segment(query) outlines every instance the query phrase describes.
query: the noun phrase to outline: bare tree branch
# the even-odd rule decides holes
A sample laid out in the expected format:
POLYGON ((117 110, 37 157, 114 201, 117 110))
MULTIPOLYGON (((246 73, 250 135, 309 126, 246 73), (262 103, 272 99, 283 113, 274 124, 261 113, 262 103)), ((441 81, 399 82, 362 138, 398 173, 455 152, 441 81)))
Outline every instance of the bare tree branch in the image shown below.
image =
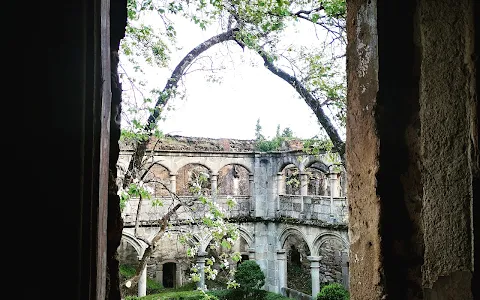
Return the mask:
MULTIPOLYGON (((150 115, 144 128, 144 130, 151 134, 151 131, 155 126, 159 119, 162 110, 175 93, 178 86, 178 83, 184 73, 185 69, 201 54, 213 46, 228 40, 234 40, 236 33, 239 29, 235 28, 213 37, 200 44, 189 52, 180 62, 176 67, 172 73, 155 104, 153 111, 150 115)), ((128 169, 131 172, 127 172, 123 183, 125 188, 131 182, 132 178, 136 176, 135 172, 138 170, 144 156, 149 139, 136 142, 134 153, 130 162, 128 169)))

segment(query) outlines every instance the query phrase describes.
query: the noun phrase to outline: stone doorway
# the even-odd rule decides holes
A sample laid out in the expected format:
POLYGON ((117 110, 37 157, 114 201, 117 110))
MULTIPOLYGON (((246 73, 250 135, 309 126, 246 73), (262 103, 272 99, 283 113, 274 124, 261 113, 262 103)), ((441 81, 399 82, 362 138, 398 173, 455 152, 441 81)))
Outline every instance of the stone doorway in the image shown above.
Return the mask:
POLYGON ((175 288, 176 276, 176 264, 172 262, 168 262, 170 263, 165 263, 163 266, 163 281, 162 283, 165 288, 175 288))

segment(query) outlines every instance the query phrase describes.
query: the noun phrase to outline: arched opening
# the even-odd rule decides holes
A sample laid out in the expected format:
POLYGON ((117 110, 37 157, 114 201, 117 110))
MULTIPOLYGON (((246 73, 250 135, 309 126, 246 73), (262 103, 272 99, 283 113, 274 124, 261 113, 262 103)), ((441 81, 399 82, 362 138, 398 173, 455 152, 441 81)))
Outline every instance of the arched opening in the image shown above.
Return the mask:
MULTIPOLYGON (((122 237, 117 252, 118 253, 117 257, 119 264, 119 274, 120 282, 123 282, 133 276, 138 265, 139 264, 138 253, 136 249, 126 239, 122 237)), ((130 296, 137 296, 137 288, 128 289, 121 285, 121 293, 123 297, 130 296)))
POLYGON ((209 169, 201 164, 192 163, 181 167, 178 171, 176 182, 176 189, 177 195, 182 196, 189 196, 193 195, 192 188, 194 183, 198 183, 201 188, 201 192, 205 195, 211 195, 211 182, 210 175, 211 173, 209 169))
POLYGON ((301 292, 307 294, 311 294, 311 282, 310 261, 306 258, 311 255, 308 245, 300 235, 296 234, 291 234, 286 239, 283 247, 287 252, 287 287, 301 292))
POLYGON ((341 284, 345 286, 347 283, 346 275, 348 278, 348 274, 343 274, 346 272, 341 268, 343 267, 342 260, 342 253, 348 251, 347 247, 346 247, 342 241, 337 238, 333 237, 327 237, 322 243, 319 250, 319 254, 322 258, 320 261, 320 285, 321 287, 328 284, 336 282, 341 284))
POLYGON ((145 176, 144 179, 145 184, 152 189, 152 196, 157 197, 169 196, 169 192, 168 192, 167 188, 170 189, 170 175, 168 169, 163 166, 159 164, 154 164, 149 170, 145 176))
POLYGON ((308 195, 318 195, 325 196, 330 195, 329 181, 326 174, 322 171, 314 167, 308 167, 310 168, 306 168, 305 172, 307 173, 308 179, 308 195))
POLYGON ((249 171, 244 167, 240 165, 236 164, 231 164, 223 167, 219 170, 218 175, 218 195, 244 196, 249 196, 249 171))
POLYGON ((163 264, 163 279, 162 283, 165 288, 172 288, 176 287, 176 269, 177 267, 175 263, 172 262, 168 262, 163 264))
POLYGON ((288 164, 282 171, 282 175, 283 173, 285 187, 284 190, 286 195, 300 195, 300 184, 299 169, 293 164, 288 164))

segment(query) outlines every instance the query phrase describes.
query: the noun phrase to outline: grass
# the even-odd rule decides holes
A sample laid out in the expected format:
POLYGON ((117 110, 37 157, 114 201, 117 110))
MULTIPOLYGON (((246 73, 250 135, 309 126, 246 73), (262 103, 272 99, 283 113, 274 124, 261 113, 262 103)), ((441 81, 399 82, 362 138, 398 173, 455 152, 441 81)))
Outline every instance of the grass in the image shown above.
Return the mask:
MULTIPOLYGON (((200 300, 203 292, 196 290, 196 283, 189 283, 177 288, 165 288, 159 283, 147 277, 147 296, 142 297, 138 297, 133 294, 136 294, 136 289, 131 291, 133 295, 126 295, 124 300, 200 300)), ((120 265, 120 271, 121 277, 124 279, 132 277, 135 273, 135 268, 127 265, 120 265)), ((284 297, 278 294, 271 292, 265 292, 265 296, 264 300, 289 300, 293 298, 284 297)), ((229 291, 220 289, 219 290, 208 292, 207 293, 217 296, 220 300, 224 300, 229 291)), ((211 282, 209 282, 211 287, 216 286, 211 282)), ((222 285, 218 285, 217 289, 222 285)))

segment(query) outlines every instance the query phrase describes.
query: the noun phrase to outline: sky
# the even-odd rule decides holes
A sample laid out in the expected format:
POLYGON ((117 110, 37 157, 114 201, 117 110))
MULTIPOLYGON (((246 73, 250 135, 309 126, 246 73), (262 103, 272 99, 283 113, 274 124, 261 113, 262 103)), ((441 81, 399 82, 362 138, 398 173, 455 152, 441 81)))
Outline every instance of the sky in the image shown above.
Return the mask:
MULTIPOLYGON (((281 79, 268 71, 263 65, 260 58, 247 50, 243 51, 233 42, 227 46, 230 54, 225 59, 224 65, 226 69, 221 71, 221 82, 208 82, 206 78, 207 72, 193 72, 185 78, 186 95, 185 99, 175 99, 169 103, 175 108, 165 113, 166 121, 159 121, 159 128, 164 134, 216 138, 254 139, 257 119, 262 127, 262 134, 267 137, 274 137, 278 124, 282 129, 289 127, 298 138, 310 138, 319 134, 321 130, 316 118, 309 107, 291 86, 281 79)), ((201 30, 198 26, 182 19, 178 19, 175 23, 177 34, 178 45, 182 45, 182 50, 172 53, 171 68, 162 69, 145 67, 147 86, 151 88, 163 88, 174 67, 188 51, 217 33, 216 27, 206 31, 201 30)), ((290 37, 295 40, 311 41, 315 40, 312 36, 314 32, 308 27, 303 36, 298 33, 290 32, 290 37)), ((212 55, 220 51, 227 53, 225 45, 218 45, 208 50, 212 55)))

